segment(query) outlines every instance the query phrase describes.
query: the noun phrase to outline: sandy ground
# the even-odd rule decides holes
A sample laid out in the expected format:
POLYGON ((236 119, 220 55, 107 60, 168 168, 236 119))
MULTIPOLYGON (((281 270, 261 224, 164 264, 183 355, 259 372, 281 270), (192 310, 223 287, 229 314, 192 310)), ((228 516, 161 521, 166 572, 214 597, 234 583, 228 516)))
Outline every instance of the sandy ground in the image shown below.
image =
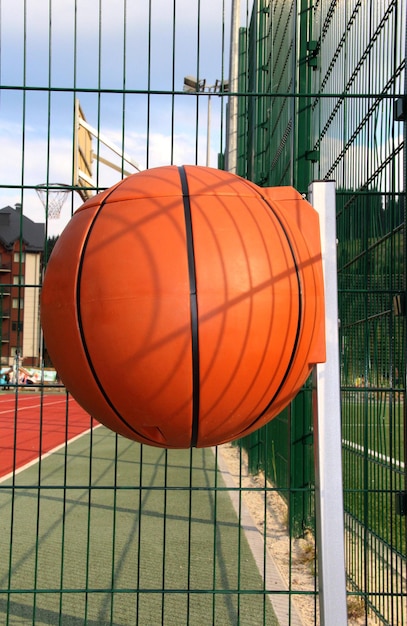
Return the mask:
MULTIPOLYGON (((221 461, 237 487, 242 487, 242 499, 248 510, 261 536, 263 546, 266 535, 267 552, 275 572, 280 576, 279 584, 281 590, 291 590, 300 593, 291 595, 292 603, 294 612, 286 622, 290 624, 300 624, 307 626, 319 624, 318 605, 318 600, 315 594, 316 586, 316 570, 315 547, 313 535, 309 532, 303 537, 290 540, 287 527, 288 517, 287 505, 277 491, 268 491, 265 500, 264 489, 265 481, 264 476, 261 472, 256 476, 249 475, 244 451, 240 452, 239 448, 230 444, 226 444, 218 448, 221 461)), ((350 615, 347 622, 351 626, 360 626, 364 624, 374 624, 370 620, 366 622, 364 614, 356 617, 350 615)), ((357 606, 356 613, 361 612, 357 606)))

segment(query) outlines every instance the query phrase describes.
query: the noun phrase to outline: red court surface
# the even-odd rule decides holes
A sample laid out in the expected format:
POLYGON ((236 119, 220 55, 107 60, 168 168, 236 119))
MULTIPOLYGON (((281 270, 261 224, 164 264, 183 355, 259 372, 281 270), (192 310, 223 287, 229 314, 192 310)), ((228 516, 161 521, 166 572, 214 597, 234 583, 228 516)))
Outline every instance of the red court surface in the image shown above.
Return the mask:
POLYGON ((67 404, 66 394, 51 394, 42 396, 38 393, 29 394, 24 392, 16 397, 15 393, 4 394, 0 395, 0 478, 5 476, 31 462, 36 460, 44 454, 97 425, 95 421, 70 396, 67 404))

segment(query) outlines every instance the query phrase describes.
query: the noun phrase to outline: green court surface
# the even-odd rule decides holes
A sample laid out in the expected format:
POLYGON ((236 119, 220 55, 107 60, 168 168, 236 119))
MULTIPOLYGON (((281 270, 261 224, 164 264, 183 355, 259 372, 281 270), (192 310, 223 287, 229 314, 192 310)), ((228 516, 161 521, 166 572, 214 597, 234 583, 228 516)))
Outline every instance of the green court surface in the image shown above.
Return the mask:
POLYGON ((211 449, 170 451, 140 445, 116 436, 102 426, 97 428, 16 475, 15 479, 0 483, 0 623, 12 626, 27 624, 72 626, 135 625, 145 626, 168 625, 272 625, 277 623, 260 575, 220 473, 216 469, 215 455, 211 449))

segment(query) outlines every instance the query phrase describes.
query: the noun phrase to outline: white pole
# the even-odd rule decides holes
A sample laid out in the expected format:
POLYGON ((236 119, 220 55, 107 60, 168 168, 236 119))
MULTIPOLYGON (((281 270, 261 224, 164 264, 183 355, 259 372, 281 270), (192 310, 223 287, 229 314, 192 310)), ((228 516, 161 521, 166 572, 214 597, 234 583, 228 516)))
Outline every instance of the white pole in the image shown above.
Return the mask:
POLYGON ((315 366, 314 371, 314 427, 317 543, 320 620, 322 626, 347 626, 347 616, 344 535, 344 521, 343 498, 340 393, 339 349, 338 342, 337 260, 335 182, 316 181, 309 186, 309 201, 318 212, 320 220, 321 244, 325 294, 326 343, 326 362, 315 366))
MULTIPOLYGON (((226 157, 225 170, 236 174, 237 162, 237 134, 238 112, 238 97, 231 95, 228 99, 227 132, 226 135, 226 157)), ((233 93, 238 91, 238 70, 239 48, 239 33, 240 11, 240 0, 232 0, 231 17, 230 65, 229 74, 229 91, 233 93)))

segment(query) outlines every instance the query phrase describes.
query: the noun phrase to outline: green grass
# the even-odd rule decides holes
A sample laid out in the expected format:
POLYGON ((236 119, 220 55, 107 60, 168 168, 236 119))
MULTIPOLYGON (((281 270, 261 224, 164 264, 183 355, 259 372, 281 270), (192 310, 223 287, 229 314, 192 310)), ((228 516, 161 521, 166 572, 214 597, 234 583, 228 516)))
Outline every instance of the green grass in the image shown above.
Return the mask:
POLYGON ((77 626, 127 625, 155 626, 161 624, 178 626, 182 624, 256 625, 277 623, 262 581, 220 475, 215 468, 215 459, 212 450, 167 451, 139 445, 114 435, 102 426, 89 434, 16 476, 13 490, 10 481, 0 484, 0 590, 11 593, 0 593, 0 623, 14 626, 22 624, 77 626))
POLYGON ((396 461, 404 461, 404 404, 398 396, 392 398, 385 392, 371 392, 367 391, 353 392, 342 395, 342 428, 343 438, 357 444, 364 446, 396 461))
POLYGON ((345 397, 342 408, 342 430, 344 443, 343 454, 344 498, 345 510, 353 517, 369 529, 386 544, 406 556, 405 519, 397 514, 395 508, 395 493, 404 490, 404 444, 403 405, 399 400, 392 403, 385 393, 359 392, 345 397))

